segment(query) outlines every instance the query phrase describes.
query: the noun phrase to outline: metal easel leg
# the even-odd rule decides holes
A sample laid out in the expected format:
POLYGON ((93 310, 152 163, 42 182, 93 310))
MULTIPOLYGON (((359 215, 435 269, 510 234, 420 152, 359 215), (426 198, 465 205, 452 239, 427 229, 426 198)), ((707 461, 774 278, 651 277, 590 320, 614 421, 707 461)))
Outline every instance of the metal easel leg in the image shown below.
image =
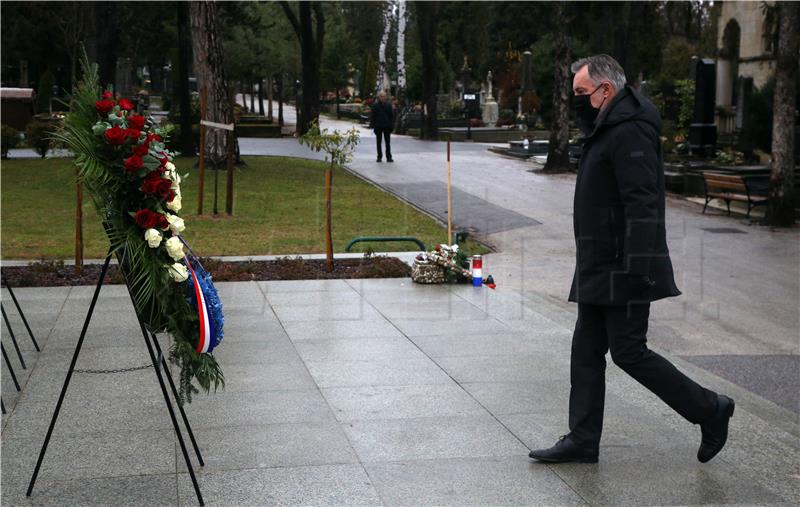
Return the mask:
POLYGON ((23 370, 27 369, 25 362, 12 329, 8 318, 3 305, 0 302, 0 311, 2 311, 2 316, 6 327, 10 335, 13 344, 15 348, 23 370))
POLYGON ((164 382, 162 371, 159 364, 163 357, 159 353, 160 361, 156 356, 147 331, 143 323, 140 318, 140 325, 159 383, 173 426, 176 435, 188 470, 191 478, 194 489, 200 505, 204 507, 204 502, 184 440, 178 424, 172 404, 164 382))
POLYGON ((22 309, 13 291, 11 286, 5 278, 6 277, 2 277, 2 281, 8 290, 11 297, 24 324, 37 352, 40 352, 40 348, 35 338, 29 325, 22 309))
POLYGON ((155 334, 151 333, 152 340, 158 355, 161 359, 161 363, 166 376, 169 382, 174 399, 175 399, 184 424, 187 430, 191 442, 199 462, 200 466, 204 466, 204 462, 192 429, 182 405, 177 403, 178 397, 178 393, 175 385, 170 373, 166 359, 163 354, 162 350, 155 334))
POLYGON ((30 497, 32 492, 52 434, 56 422, 76 364, 99 294, 101 288, 110 263, 112 253, 110 250, 104 262, 98 282, 92 298, 88 312, 78 341, 59 397, 44 441, 32 476, 27 491, 26 496, 30 497))
POLYGON ((22 390, 20 387, 12 366, 11 365, 7 354, 4 347, 3 348, 2 343, 0 343, 0 349, 2 350, 2 354, 7 367, 14 383, 15 387, 18 392, 22 390))

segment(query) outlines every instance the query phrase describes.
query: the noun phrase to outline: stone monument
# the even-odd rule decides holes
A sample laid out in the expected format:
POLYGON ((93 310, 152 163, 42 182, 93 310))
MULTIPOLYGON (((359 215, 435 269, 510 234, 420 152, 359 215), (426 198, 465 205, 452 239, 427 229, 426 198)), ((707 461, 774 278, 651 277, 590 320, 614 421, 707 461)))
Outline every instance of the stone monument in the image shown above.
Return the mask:
POLYGON ((482 111, 482 120, 485 125, 489 127, 495 127, 497 121, 499 117, 499 107, 492 94, 492 72, 489 70, 487 77, 487 94, 482 111))

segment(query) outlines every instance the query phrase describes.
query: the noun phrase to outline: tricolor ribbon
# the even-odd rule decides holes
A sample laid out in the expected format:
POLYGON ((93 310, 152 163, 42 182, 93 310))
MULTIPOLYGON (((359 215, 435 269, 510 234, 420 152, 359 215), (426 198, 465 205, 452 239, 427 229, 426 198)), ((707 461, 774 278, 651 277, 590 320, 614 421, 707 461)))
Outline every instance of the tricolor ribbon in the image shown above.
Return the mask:
POLYGON ((213 335, 213 328, 210 322, 211 318, 207 307, 204 295, 197 276, 188 257, 183 257, 188 268, 193 281, 200 325, 200 332, 198 344, 196 351, 199 353, 208 353, 214 342, 213 335))

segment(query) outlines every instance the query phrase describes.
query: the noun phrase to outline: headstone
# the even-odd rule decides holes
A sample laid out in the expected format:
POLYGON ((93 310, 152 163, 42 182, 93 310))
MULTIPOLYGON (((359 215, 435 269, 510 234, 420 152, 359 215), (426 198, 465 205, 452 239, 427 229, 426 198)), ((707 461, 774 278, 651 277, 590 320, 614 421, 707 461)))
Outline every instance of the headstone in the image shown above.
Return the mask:
POLYGON ((741 130, 743 128, 745 120, 745 116, 751 95, 753 91, 753 78, 740 76, 737 80, 737 94, 735 125, 737 130, 741 130))
POLYGON ((489 127, 494 127, 499 117, 499 107, 492 94, 492 72, 489 70, 487 77, 487 95, 482 110, 482 121, 489 127))
POLYGON ((716 144, 717 130, 714 121, 716 76, 715 71, 715 62, 711 59, 701 59, 697 61, 695 72, 695 89, 693 117, 689 129, 689 141, 692 152, 702 156, 709 156, 713 154, 716 144))
POLYGON ((533 80, 532 57, 532 53, 529 51, 525 51, 523 54, 521 84, 522 92, 532 91, 534 87, 533 80))
POLYGON ((29 85, 29 68, 27 60, 20 60, 20 69, 19 88, 27 88, 29 85))
POLYGON ((748 119, 750 104, 754 86, 752 77, 744 77, 740 76, 737 80, 737 97, 735 121, 735 128, 738 133, 736 137, 736 145, 738 150, 744 153, 748 156, 752 154, 754 147, 754 140, 752 134, 752 126, 746 126, 748 119))

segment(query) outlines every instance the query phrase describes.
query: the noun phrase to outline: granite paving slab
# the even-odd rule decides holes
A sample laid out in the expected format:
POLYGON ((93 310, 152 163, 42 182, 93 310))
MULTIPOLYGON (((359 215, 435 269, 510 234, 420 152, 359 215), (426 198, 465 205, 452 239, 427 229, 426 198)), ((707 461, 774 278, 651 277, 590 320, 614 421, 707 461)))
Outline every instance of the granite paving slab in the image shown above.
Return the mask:
POLYGON ((346 422, 363 420, 396 419, 449 416, 489 415, 467 392, 459 386, 452 384, 412 386, 390 386, 322 389, 322 392, 339 421, 346 422))
POLYGON ((534 465, 525 457, 514 456, 498 458, 466 458, 410 461, 387 463, 370 463, 365 465, 374 485, 387 505, 450 505, 454 506, 471 505, 479 506, 494 505, 558 506, 584 506, 588 504, 555 474, 547 468, 534 465))
MULTIPOLYGON (((206 504, 210 506, 253 505, 358 505, 369 506, 383 504, 380 499, 363 467, 357 464, 342 464, 336 465, 249 469, 245 470, 234 470, 215 473, 202 472, 197 476, 206 504)), ((180 505, 196 505, 196 498, 187 474, 180 474, 178 482, 180 501, 180 505)))
POLYGON ((440 417, 381 420, 365 420, 353 421, 342 425, 361 461, 365 463, 372 462, 418 460, 465 457, 512 456, 527 455, 529 450, 492 417, 487 416, 440 417))

